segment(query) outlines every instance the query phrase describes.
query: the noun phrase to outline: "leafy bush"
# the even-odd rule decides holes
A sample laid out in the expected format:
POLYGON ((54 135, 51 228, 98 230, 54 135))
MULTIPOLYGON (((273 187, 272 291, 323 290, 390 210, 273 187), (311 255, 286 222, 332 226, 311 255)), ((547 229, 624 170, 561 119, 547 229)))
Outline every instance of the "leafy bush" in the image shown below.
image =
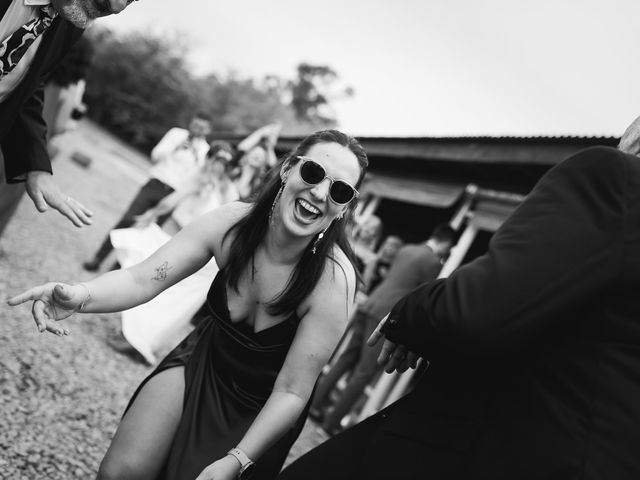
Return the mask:
POLYGON ((304 134, 322 127, 333 126, 337 121, 321 107, 327 106, 333 97, 322 90, 336 80, 337 76, 330 67, 304 64, 298 67, 298 76, 294 81, 272 76, 259 80, 245 79, 232 75, 222 78, 215 75, 197 77, 188 69, 184 53, 189 48, 178 35, 167 38, 144 33, 121 35, 103 29, 88 31, 88 37, 93 46, 93 56, 87 76, 87 87, 85 99, 90 117, 126 141, 144 151, 150 151, 168 129, 178 125, 186 125, 194 112, 201 111, 211 115, 213 130, 218 133, 244 134, 269 123, 281 122, 285 134, 304 134))

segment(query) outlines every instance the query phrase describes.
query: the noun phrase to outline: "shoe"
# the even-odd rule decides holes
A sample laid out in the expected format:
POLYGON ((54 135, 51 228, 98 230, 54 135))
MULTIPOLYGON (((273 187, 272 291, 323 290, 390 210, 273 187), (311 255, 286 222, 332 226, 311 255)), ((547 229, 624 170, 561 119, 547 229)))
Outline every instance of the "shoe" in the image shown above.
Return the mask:
POLYGON ((92 261, 84 261, 82 265, 84 269, 91 272, 96 272, 99 268, 101 263, 95 260, 90 260, 92 261))

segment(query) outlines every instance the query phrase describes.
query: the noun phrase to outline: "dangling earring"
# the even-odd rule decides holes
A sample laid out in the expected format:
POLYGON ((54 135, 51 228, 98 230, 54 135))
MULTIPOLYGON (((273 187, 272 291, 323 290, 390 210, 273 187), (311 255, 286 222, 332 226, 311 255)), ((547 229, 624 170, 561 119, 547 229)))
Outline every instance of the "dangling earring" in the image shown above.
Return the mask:
POLYGON ((273 225, 274 221, 274 212, 276 205, 278 202, 281 196, 285 186, 285 181, 282 181, 281 185, 274 199, 272 206, 270 210, 268 221, 269 221, 269 225, 273 225))
POLYGON ((326 228, 321 232, 319 233, 312 247, 311 252, 312 254, 316 254, 316 250, 319 243, 322 239, 327 229, 326 228))

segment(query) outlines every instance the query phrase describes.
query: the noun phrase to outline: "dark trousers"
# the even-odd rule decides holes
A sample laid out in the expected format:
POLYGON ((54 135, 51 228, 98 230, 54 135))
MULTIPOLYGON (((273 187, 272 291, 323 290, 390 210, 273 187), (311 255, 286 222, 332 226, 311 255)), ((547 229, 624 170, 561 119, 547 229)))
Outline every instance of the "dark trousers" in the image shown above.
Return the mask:
MULTIPOLYGON (((281 472, 276 480, 315 480, 345 480, 383 478, 390 479, 395 477, 386 475, 379 477, 372 476, 371 472, 367 472, 366 455, 372 440, 376 439, 378 432, 386 419, 386 415, 383 411, 333 437, 299 458, 281 472)), ((388 458, 380 457, 378 461, 402 462, 402 456, 388 458)))
POLYGON ((2 235, 5 228, 14 214, 25 192, 25 187, 23 183, 15 184, 9 184, 4 183, 4 178, 0 183, 0 238, 2 235))
POLYGON ((330 432, 339 427, 341 419, 351 410, 362 394, 366 386, 381 369, 377 362, 377 358, 380 352, 382 342, 372 348, 366 345, 367 340, 378 324, 380 320, 357 310, 352 321, 352 334, 345 349, 328 372, 319 379, 313 401, 312 408, 319 411, 327 404, 331 392, 341 377, 346 373, 351 371, 346 387, 340 394, 333 407, 324 418, 323 427, 330 432))
MULTIPOLYGON (((135 217, 142 214, 151 208, 155 207, 161 200, 174 191, 173 188, 157 179, 151 178, 139 191, 120 220, 112 229, 128 228, 135 223, 135 217)), ((102 262, 113 249, 109 236, 108 234, 92 260, 99 264, 102 262)))
POLYGON ((4 170, 4 159, 0 150, 0 236, 1 236, 6 226, 14 214, 25 192, 25 188, 24 183, 14 184, 7 184, 6 182, 4 170))
MULTIPOLYGON (((430 432, 430 425, 423 423, 422 417, 411 412, 408 406, 414 400, 405 397, 374 415, 328 440, 299 458, 281 472, 277 480, 438 480, 484 479, 495 478, 470 470, 469 447, 460 447, 472 443, 475 438, 469 431, 470 439, 466 438, 465 433, 455 421, 449 423, 446 418, 435 422, 439 428, 430 432)), ((499 478, 519 478, 515 469, 512 476, 499 478)), ((530 466, 525 465, 521 467, 525 473, 530 466)))

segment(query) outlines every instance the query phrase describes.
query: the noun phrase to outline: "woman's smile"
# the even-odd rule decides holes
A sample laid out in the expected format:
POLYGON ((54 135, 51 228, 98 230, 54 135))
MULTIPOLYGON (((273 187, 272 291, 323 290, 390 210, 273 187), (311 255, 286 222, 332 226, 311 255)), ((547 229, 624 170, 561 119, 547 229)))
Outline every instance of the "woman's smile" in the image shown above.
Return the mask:
POLYGON ((312 204, 304 199, 298 198, 295 202, 295 211, 296 215, 304 221, 304 223, 310 223, 316 220, 322 215, 322 211, 312 204))

